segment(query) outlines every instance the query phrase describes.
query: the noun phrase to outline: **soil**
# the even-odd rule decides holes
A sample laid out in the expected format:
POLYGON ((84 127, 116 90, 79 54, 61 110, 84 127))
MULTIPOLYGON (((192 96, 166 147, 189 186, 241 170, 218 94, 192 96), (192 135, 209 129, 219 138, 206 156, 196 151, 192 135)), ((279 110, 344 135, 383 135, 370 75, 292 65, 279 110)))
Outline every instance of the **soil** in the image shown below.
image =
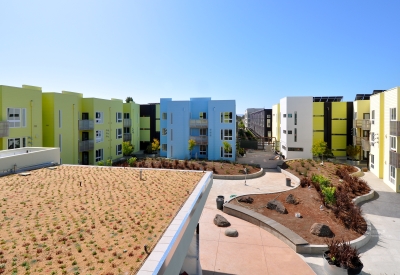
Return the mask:
MULTIPOLYGON (((235 163, 227 162, 192 160, 185 161, 181 160, 172 160, 157 158, 146 158, 148 159, 140 160, 136 161, 133 167, 151 168, 160 169, 192 170, 203 171, 212 171, 216 174, 221 175, 244 175, 244 168, 246 168, 248 174, 252 174, 262 170, 256 165, 241 164, 235 163)), ((127 162, 115 164, 117 166, 127 167, 129 166, 127 162)))
POLYGON ((143 170, 141 181, 138 169, 102 167, 68 166, 58 166, 56 170, 44 169, 30 171, 28 176, 13 175, 0 177, 0 273, 11 274, 135 274, 147 256, 144 246, 148 246, 150 252, 203 175, 203 173, 191 173, 183 171, 167 171, 143 170))
MULTIPOLYGON (((295 232, 300 236, 311 244, 325 244, 325 238, 314 235, 310 233, 311 226, 315 223, 322 223, 328 225, 334 234, 336 238, 343 239, 347 241, 353 240, 361 236, 361 234, 346 228, 342 224, 334 215, 331 209, 324 207, 322 211, 319 207, 323 204, 319 195, 314 188, 303 188, 299 186, 298 188, 280 193, 271 194, 251 195, 254 200, 253 204, 239 203, 235 198, 231 203, 245 207, 264 215, 280 223, 295 232), (266 208, 267 202, 274 199, 280 201, 286 208, 289 214, 281 214, 275 211, 266 208), (293 194, 298 203, 294 205, 285 202, 286 198, 289 194, 293 194), (294 213, 300 213, 302 218, 296 218, 294 213)), ((308 174, 310 177, 312 173, 321 174, 330 179, 333 185, 340 184, 339 178, 334 175, 339 165, 325 161, 323 167, 318 163, 311 161, 304 161, 307 168, 309 164, 308 174)), ((297 169, 299 172, 294 172, 298 166, 302 167, 300 159, 295 161, 289 161, 289 164, 292 169, 288 171, 302 179, 304 175, 301 168, 297 169)), ((351 171, 357 171, 354 167, 346 166, 351 171)), ((366 229, 366 223, 359 226, 366 229)), ((354 193, 352 197, 356 196, 354 193)))

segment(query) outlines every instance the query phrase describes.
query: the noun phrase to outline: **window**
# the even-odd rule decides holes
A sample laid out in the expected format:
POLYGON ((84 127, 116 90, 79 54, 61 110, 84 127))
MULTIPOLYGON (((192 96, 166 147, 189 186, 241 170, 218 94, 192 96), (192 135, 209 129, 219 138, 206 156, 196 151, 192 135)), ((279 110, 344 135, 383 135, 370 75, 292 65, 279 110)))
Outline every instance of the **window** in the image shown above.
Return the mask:
POLYGON ((297 128, 294 128, 294 142, 297 142, 297 128))
POLYGON ((103 122, 103 116, 104 118, 103 112, 97 112, 95 113, 96 123, 98 124, 102 124, 103 122))
POLYGON ((267 134, 268 137, 272 137, 272 131, 268 131, 268 136, 267 134))
POLYGON ((367 130, 363 130, 363 137, 369 137, 369 131, 367 130))
POLYGON ((389 179, 391 183, 395 183, 396 170, 394 166, 390 165, 389 168, 389 179))
POLYGON ((204 157, 207 153, 207 146, 205 145, 200 145, 199 155, 200 153, 200 155, 204 155, 204 157))
MULTIPOLYGON (((162 119, 165 120, 167 119, 167 113, 163 112, 162 115, 162 119)), ((165 149, 165 151, 166 151, 166 150, 165 149)))
POLYGON ((162 135, 167 135, 167 128, 162 128, 162 135))
POLYGON ((173 113, 171 113, 170 116, 170 123, 173 124, 173 113))
POLYGON ((62 112, 63 111, 59 110, 59 128, 63 127, 62 126, 62 112))
POLYGON ((206 114, 206 112, 200 112, 199 117, 201 119, 207 119, 206 114))
POLYGON ((353 117, 353 119, 357 119, 357 112, 354 112, 353 117))
POLYGON ((390 147, 392 150, 396 150, 396 137, 394 136, 390 136, 390 147))
POLYGON ((59 144, 60 152, 62 152, 62 136, 63 135, 59 134, 59 144))
POLYGON ((286 150, 286 146, 284 145, 282 145, 282 149, 286 150))
POLYGON ((288 118, 292 118, 292 114, 288 114, 287 116, 288 118))
POLYGON ((292 130, 288 130, 288 134, 292 134, 292 130))
POLYGON ((200 136, 207 136, 207 129, 200 129, 200 136))
POLYGON ((11 128, 15 128, 26 127, 26 109, 24 108, 7 108, 7 120, 9 123, 9 127, 11 128))
POLYGON ((171 134, 171 142, 173 139, 173 130, 172 128, 170 132, 171 134))
POLYGON ((103 130, 96 130, 96 143, 103 142, 103 138, 104 138, 103 134, 103 130))
POLYGON ((231 158, 232 156, 232 149, 229 151, 225 150, 224 147, 221 147, 221 158, 231 158))
POLYGON ((373 168, 374 168, 374 155, 372 154, 370 154, 371 160, 370 167, 373 168))
POLYGON ((390 120, 392 121, 396 121, 396 108, 390 108, 390 120))
POLYGON ((283 114, 283 118, 286 118, 286 114, 283 114))
POLYGON ((116 131, 116 139, 121 139, 122 137, 122 128, 117 128, 116 131))
POLYGON ((232 123, 232 112, 221 112, 221 123, 232 123))
POLYGON ((371 137, 370 141, 371 139, 371 146, 374 146, 375 134, 374 132, 370 132, 371 137))
POLYGON ((103 160, 103 149, 99 149, 97 150, 96 151, 96 155, 95 162, 97 162, 103 160))
POLYGON ((294 125, 297 125, 297 111, 295 111, 294 114, 294 125))
POLYGON ((293 147, 288 147, 288 151, 303 151, 303 148, 293 147))
POLYGON ((167 151, 167 144, 162 144, 161 146, 161 150, 166 151, 167 151))
POLYGON ((130 113, 124 113, 124 119, 130 119, 130 113))
POLYGON ((122 144, 118 144, 117 146, 116 144, 116 155, 121 155, 122 153, 122 144))
POLYGON ((270 128, 271 126, 271 119, 267 119, 267 127, 270 128))
POLYGON ((371 121, 372 119, 371 123, 374 124, 375 116, 375 110, 372 110, 371 113, 371 121))
POLYGON ((221 129, 221 140, 232 140, 232 129, 221 129))
POLYGON ((26 147, 26 138, 11 138, 9 139, 8 140, 8 149, 18 149, 16 148, 26 147), (22 141, 22 145, 21 143, 22 141))
POLYGON ((117 112, 116 115, 116 122, 118 123, 122 122, 122 113, 121 112, 117 112))
POLYGON ((267 118, 271 118, 271 115, 267 115, 267 118))
POLYGON ((286 130, 283 130, 283 134, 286 134, 286 130))
POLYGON ((130 128, 129 127, 125 127, 123 128, 124 134, 129 134, 130 132, 130 128))

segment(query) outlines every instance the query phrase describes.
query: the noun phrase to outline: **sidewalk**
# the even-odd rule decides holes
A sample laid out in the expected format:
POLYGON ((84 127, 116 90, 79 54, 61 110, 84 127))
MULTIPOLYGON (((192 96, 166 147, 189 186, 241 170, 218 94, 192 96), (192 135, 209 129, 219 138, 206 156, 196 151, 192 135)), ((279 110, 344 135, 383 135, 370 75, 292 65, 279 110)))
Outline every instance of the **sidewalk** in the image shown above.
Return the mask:
POLYGON ((294 187, 287 187, 284 174, 276 172, 267 172, 264 176, 256 179, 247 180, 245 185, 244 180, 214 180, 212 188, 209 195, 199 223, 200 233, 200 262, 204 275, 225 275, 230 274, 247 275, 252 274, 275 275, 289 274, 310 275, 315 274, 309 266, 304 262, 302 258, 284 243, 268 232, 254 225, 242 220, 224 213, 216 208, 216 199, 217 195, 224 195, 227 201, 232 194, 237 195, 267 193, 289 190, 294 187), (225 228, 221 228, 214 225, 213 220, 216 214, 223 215, 231 223, 231 227, 238 230, 239 236, 235 238, 224 236, 225 228))

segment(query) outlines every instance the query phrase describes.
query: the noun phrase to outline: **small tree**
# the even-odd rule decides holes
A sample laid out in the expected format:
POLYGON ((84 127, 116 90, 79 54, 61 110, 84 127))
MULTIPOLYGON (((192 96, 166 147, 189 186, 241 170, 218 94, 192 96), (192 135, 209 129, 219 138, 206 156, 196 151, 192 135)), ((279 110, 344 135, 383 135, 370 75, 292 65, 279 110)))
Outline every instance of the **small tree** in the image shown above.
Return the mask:
POLYGON ((152 143, 151 145, 151 149, 154 151, 158 151, 160 148, 160 143, 158 139, 154 138, 152 143))
POLYGON ((312 146, 312 154, 315 156, 322 157, 322 164, 323 162, 323 154, 325 153, 327 146, 327 142, 323 141, 324 140, 321 140, 314 142, 312 146))
POLYGON ((126 103, 133 102, 134 102, 132 98, 133 97, 127 97, 126 99, 126 103))
POLYGON ((355 160, 356 156, 361 152, 361 150, 360 146, 354 145, 348 145, 346 149, 347 154, 354 160, 355 160))
POLYGON ((133 152, 134 148, 134 147, 128 140, 127 142, 123 142, 122 146, 123 156, 128 156, 133 152))
POLYGON ((196 141, 192 139, 189 139, 188 144, 188 149, 190 152, 190 158, 192 154, 192 151, 194 148, 196 144, 196 141))
POLYGON ((243 120, 241 120, 238 124, 238 128, 240 129, 244 129, 245 127, 243 120))
POLYGON ((131 157, 131 158, 127 160, 129 161, 127 161, 129 166, 132 167, 134 166, 137 160, 137 158, 135 157, 131 157))
POLYGON ((232 147, 229 142, 225 141, 223 141, 223 145, 224 149, 225 152, 230 153, 232 152, 232 147))

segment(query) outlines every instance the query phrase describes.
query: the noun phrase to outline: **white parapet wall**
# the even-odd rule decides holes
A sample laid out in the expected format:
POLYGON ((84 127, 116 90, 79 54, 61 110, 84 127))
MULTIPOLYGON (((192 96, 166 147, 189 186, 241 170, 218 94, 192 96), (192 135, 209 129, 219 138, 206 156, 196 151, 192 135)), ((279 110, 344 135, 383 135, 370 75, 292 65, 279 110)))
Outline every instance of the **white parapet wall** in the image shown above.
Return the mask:
POLYGON ((29 170, 29 168, 38 167, 42 165, 54 165, 59 164, 60 158, 60 148, 42 147, 24 147, 16 149, 4 150, 0 150, 0 174, 11 172, 16 172, 22 170, 29 170))
POLYGON ((206 172, 196 187, 163 235, 137 274, 138 275, 147 275, 151 274, 164 275, 175 275, 179 274, 187 253, 202 212, 213 182, 213 177, 212 172, 206 172))

